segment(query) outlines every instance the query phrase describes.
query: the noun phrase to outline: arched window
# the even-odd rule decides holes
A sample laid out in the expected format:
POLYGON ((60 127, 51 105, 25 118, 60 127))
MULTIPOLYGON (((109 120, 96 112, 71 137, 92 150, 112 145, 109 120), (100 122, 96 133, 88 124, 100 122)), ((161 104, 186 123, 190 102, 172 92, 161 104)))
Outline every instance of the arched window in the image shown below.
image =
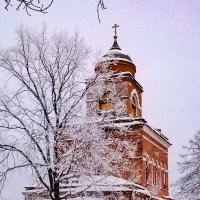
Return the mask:
POLYGON ((153 179, 154 185, 157 185, 157 167, 155 166, 153 166, 153 172, 154 176, 153 179))
POLYGON ((163 176, 164 174, 163 179, 163 189, 167 189, 168 185, 168 174, 166 168, 166 166, 164 166, 164 172, 163 176))
POLYGON ((153 167, 153 182, 155 186, 158 186, 159 182, 158 177, 159 179, 159 171, 158 166, 158 162, 156 161, 155 165, 153 167))
POLYGON ((138 107, 138 100, 136 94, 133 94, 132 96, 132 100, 133 106, 138 107))
POLYGON ((137 117, 138 115, 137 111, 138 105, 138 99, 136 95, 137 94, 133 94, 131 99, 132 101, 133 117, 137 117))
POLYGON ((149 161, 150 160, 146 159, 146 167, 145 165, 146 169, 146 183, 149 183, 149 169, 150 171, 149 166, 149 161))

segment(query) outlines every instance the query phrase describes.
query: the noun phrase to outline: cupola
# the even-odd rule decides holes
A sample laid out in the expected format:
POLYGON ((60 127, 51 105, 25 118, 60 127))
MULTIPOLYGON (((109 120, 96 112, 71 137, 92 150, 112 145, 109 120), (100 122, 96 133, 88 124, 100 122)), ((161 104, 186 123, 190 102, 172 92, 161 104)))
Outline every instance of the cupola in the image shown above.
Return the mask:
POLYGON ((136 67, 132 61, 132 60, 129 55, 123 52, 119 46, 118 43, 117 38, 118 40, 117 31, 117 27, 119 27, 116 23, 112 28, 116 29, 115 30, 114 35, 114 41, 112 46, 107 53, 103 56, 99 66, 98 63, 95 69, 97 71, 101 71, 101 62, 112 61, 117 61, 113 63, 115 64, 110 63, 112 64, 108 67, 115 73, 125 73, 125 72, 129 73, 133 76, 135 75, 136 71, 136 67))
POLYGON ((132 61, 128 54, 125 54, 121 49, 118 44, 117 39, 117 35, 114 35, 114 40, 113 44, 108 53, 103 56, 103 58, 105 58, 117 60, 122 60, 127 62, 131 62, 132 64, 132 61))

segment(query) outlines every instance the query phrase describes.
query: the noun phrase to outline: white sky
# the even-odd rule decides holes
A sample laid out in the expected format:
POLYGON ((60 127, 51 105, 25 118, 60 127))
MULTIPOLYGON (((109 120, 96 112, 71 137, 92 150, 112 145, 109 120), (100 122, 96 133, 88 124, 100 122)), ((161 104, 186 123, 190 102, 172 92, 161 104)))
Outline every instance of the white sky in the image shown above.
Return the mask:
MULTIPOLYGON (((151 124, 157 128, 161 128, 163 133, 168 137, 173 145, 170 149, 169 156, 169 163, 170 183, 174 182, 178 175, 176 162, 179 158, 178 156, 181 152, 181 146, 187 142, 200 128, 200 47, 200 0, 175 0, 171 1, 167 0, 105 0, 108 10, 101 12, 101 24, 98 23, 96 12, 96 8, 97 0, 57 0, 49 10, 49 14, 32 13, 31 17, 27 16, 24 11, 16 12, 14 8, 10 8, 8 12, 3 9, 4 5, 4 1, 0 1, 0 48, 6 48, 15 44, 15 31, 20 24, 35 28, 40 28, 43 22, 46 24, 50 33, 61 30, 65 30, 71 33, 77 30, 85 38, 86 42, 94 52, 99 49, 105 54, 111 46, 113 41, 113 31, 111 27, 115 23, 120 25, 118 32, 118 42, 121 48, 131 57, 137 68, 136 78, 144 88, 143 101, 143 117, 151 124)), ((4 200, 9 200, 13 199, 18 200, 22 199, 21 192, 27 179, 23 177, 24 172, 20 171, 19 173, 11 175, 5 188, 2 198, 4 200)))

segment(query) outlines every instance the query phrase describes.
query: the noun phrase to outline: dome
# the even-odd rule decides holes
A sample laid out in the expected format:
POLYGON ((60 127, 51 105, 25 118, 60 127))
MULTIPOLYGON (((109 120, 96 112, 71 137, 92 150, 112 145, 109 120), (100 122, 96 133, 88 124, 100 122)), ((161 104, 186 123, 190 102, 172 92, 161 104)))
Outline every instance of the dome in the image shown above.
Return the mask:
POLYGON ((129 62, 133 63, 132 62, 132 61, 128 54, 123 53, 117 42, 117 37, 115 34, 114 38, 114 42, 108 53, 103 56, 104 59, 121 60, 129 62))
POLYGON ((103 56, 103 58, 106 58, 118 60, 122 60, 127 61, 132 63, 132 61, 130 57, 128 56, 130 55, 125 54, 120 50, 115 49, 111 49, 108 53, 103 56))

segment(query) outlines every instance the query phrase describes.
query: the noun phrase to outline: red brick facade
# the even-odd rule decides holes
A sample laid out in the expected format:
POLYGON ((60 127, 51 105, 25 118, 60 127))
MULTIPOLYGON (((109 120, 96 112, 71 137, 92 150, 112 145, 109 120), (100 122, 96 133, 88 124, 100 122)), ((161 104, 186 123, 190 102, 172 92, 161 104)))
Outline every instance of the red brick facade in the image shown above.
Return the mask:
MULTIPOLYGON (((147 124, 142 115, 142 95, 143 89, 141 85, 135 80, 136 67, 130 59, 120 59, 126 56, 117 48, 116 50, 113 46, 110 51, 113 52, 114 57, 108 59, 117 61, 117 63, 109 65, 109 69, 113 71, 114 76, 120 76, 122 80, 118 86, 116 86, 120 88, 124 103, 127 109, 124 116, 128 116, 130 124, 129 131, 125 139, 129 141, 136 142, 137 140, 137 155, 134 161, 134 164, 130 166, 130 168, 137 169, 140 174, 140 178, 138 184, 148 189, 154 195, 160 197, 167 196, 169 195, 168 188, 168 149, 171 144, 170 144, 168 140, 161 132, 161 130, 153 128, 147 124), (139 123, 134 125, 133 120, 137 120, 139 123)), ((109 112, 109 108, 112 106, 107 102, 98 106, 100 110, 109 112)), ((129 172, 125 174, 117 174, 126 179, 130 179, 131 175, 129 172)), ((101 65, 99 65, 95 68, 96 73, 101 73, 101 65)))

